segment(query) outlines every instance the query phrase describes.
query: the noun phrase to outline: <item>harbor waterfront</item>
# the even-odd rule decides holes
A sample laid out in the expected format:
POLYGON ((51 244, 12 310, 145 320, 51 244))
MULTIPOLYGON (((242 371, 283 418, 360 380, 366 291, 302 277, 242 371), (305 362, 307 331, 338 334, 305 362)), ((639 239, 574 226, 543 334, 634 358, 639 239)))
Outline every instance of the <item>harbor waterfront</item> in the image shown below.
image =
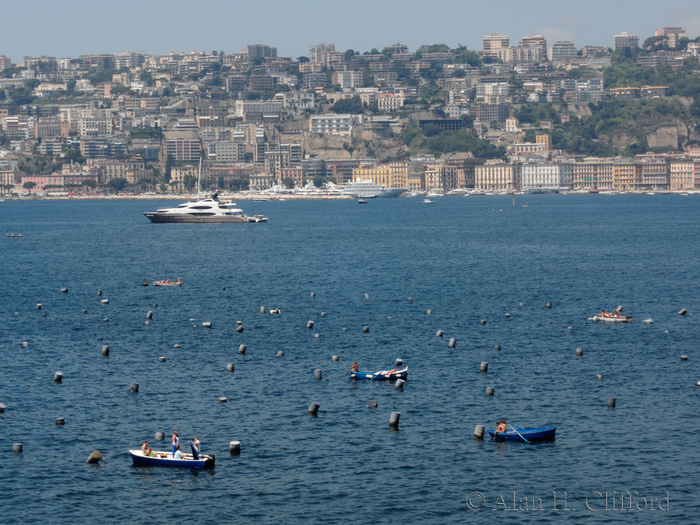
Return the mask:
POLYGON ((568 195, 511 196, 436 198, 431 206, 417 206, 418 198, 374 199, 360 207, 355 200, 246 201, 245 213, 270 218, 262 224, 152 224, 141 213, 173 203, 130 200, 9 200, 0 204, 0 226, 21 238, 0 237, 0 404, 3 523, 182 523, 321 523, 358 521, 358 513, 377 523, 468 523, 498 520, 507 523, 690 523, 700 512, 697 439, 700 381, 698 272, 700 195, 568 195), (168 450, 173 429, 185 445, 197 435, 203 453, 217 455, 213 471, 133 466, 129 453, 148 439, 154 450, 168 450), (477 424, 492 430, 501 419, 528 429, 556 425, 556 440, 540 443, 472 439, 477 424), (392 381, 350 379, 350 364, 372 372, 393 366, 398 358, 411 372, 401 389, 392 381), (612 311, 620 304, 634 322, 605 324, 587 320, 603 309, 612 311), (180 279, 182 287, 142 286, 142 282, 180 279), (96 466, 85 462, 95 449, 105 458, 96 466), (229 454, 231 441, 240 441, 240 454, 229 454), (395 412, 401 413, 399 426, 388 425, 395 412), (306 412, 312 402, 321 406, 315 416, 306 412))

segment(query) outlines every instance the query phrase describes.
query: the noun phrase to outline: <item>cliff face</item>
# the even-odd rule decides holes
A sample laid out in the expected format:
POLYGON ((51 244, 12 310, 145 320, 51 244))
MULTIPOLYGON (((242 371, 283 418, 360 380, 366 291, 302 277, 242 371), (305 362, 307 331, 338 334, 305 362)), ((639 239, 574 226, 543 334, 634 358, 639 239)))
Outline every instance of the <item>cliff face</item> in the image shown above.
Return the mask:
POLYGON ((654 131, 646 135, 649 148, 660 147, 667 147, 680 148, 688 140, 689 136, 688 126, 682 121, 678 120, 674 125, 663 124, 654 131))

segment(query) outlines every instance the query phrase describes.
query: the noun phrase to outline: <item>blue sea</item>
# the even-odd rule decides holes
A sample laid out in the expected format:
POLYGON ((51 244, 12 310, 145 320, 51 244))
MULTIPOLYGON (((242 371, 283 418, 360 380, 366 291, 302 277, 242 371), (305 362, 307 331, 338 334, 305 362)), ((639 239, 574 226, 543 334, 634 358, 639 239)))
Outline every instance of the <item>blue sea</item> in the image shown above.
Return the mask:
POLYGON ((423 206, 414 199, 375 199, 360 207, 356 201, 239 202, 246 213, 269 216, 268 223, 216 225, 151 224, 141 213, 171 203, 147 201, 41 201, 0 203, 0 233, 22 233, 22 238, 0 237, 0 398, 7 408, 0 416, 0 509, 2 523, 491 523, 693 523, 700 512, 699 433, 700 376, 699 327, 700 195, 533 195, 518 197, 445 197, 423 206), (197 435, 205 452, 217 456, 214 471, 134 467, 128 453, 145 442, 167 451, 174 428, 185 443, 197 435), (501 418, 524 427, 557 425, 556 441, 539 444, 472 439, 476 424, 492 429, 501 418), (380 370, 401 358, 410 370, 403 390, 391 383, 349 379, 348 367, 356 360, 362 370, 380 370), (632 324, 602 325, 587 318, 620 305, 632 324), (141 287, 142 281, 183 278, 182 288, 141 287), (96 466, 85 462, 95 449, 106 459, 96 466), (388 426, 391 412, 401 413, 398 431, 388 426), (241 441, 241 455, 229 455, 229 441, 241 441), (316 418, 306 412, 312 401, 321 405, 316 418), (280 315, 260 314, 260 307, 281 309, 280 315), (62 383, 52 382, 57 370, 64 374, 62 383), (12 445, 21 442, 23 453, 12 453, 12 445))

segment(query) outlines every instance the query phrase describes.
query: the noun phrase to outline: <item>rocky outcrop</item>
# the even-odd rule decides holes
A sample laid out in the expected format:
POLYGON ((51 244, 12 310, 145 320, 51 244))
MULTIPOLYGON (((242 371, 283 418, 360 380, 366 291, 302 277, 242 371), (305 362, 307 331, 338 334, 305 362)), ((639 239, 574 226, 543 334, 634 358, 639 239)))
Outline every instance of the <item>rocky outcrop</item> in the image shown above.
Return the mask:
POLYGON ((654 148, 669 147, 677 149, 687 142, 689 131, 687 127, 683 121, 679 120, 673 123, 663 124, 659 125, 656 130, 647 134, 647 143, 650 148, 654 148))

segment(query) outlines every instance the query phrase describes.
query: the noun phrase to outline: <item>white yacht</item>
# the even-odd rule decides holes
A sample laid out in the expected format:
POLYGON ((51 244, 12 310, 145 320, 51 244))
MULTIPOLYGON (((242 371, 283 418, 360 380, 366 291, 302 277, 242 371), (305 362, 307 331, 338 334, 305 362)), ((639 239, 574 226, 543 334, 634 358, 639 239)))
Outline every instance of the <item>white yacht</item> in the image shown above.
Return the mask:
POLYGON ((260 220, 251 221, 249 217, 243 214, 241 209, 230 207, 225 203, 221 203, 218 199, 218 192, 209 197, 194 201, 183 203, 175 208, 165 208, 159 209, 155 212, 142 212, 151 222, 158 223, 231 223, 254 222, 264 222, 260 220))
POLYGON ((404 188, 387 188, 370 180, 369 180, 359 178, 354 181, 348 183, 343 186, 341 191, 346 195, 359 198, 396 198, 408 190, 404 188))

